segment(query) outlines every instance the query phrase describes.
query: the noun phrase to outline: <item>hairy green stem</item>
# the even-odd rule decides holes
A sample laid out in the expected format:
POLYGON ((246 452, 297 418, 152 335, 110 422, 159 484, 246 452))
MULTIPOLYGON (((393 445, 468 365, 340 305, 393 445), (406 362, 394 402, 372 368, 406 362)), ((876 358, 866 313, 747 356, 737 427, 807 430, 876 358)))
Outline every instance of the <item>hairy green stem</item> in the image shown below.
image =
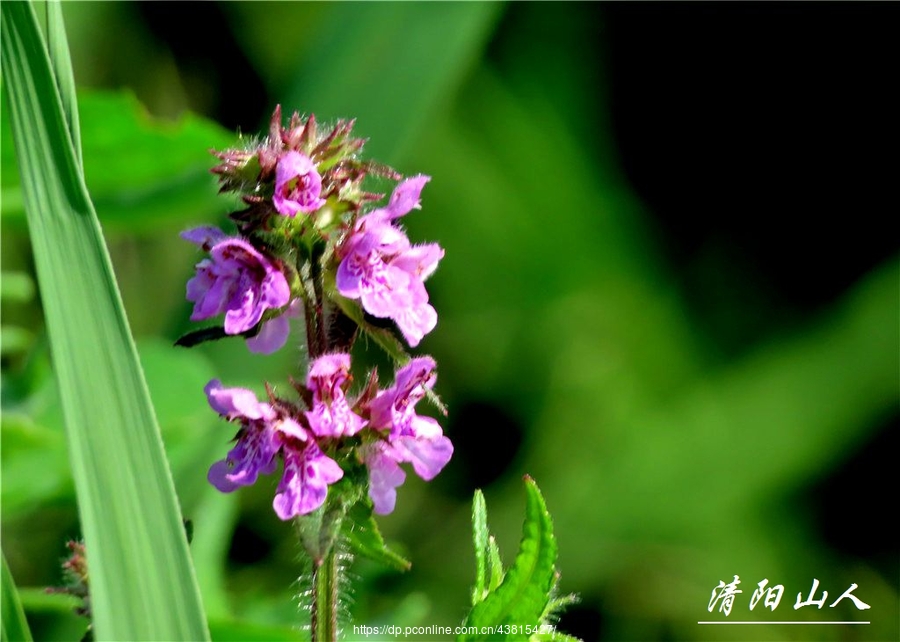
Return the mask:
POLYGON ((338 567, 335 547, 330 547, 324 558, 318 561, 313 561, 311 625, 311 642, 336 642, 338 633, 338 619, 337 615, 338 603, 338 567))

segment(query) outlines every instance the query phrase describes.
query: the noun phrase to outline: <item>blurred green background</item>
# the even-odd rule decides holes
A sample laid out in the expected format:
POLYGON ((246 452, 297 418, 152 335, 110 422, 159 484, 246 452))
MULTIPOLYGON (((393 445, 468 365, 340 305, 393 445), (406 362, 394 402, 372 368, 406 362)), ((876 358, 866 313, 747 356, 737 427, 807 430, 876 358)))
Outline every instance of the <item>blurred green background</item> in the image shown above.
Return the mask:
MULTIPOLYGON (((428 485, 410 475, 393 514, 381 520, 385 537, 414 562, 405 576, 359 561, 351 613, 356 624, 455 625, 464 615, 474 566, 468 520, 473 489, 485 489, 490 523, 508 563, 517 547, 524 504, 522 474, 535 477, 555 518, 562 590, 582 597, 558 626, 587 640, 900 640, 896 474, 899 372, 896 195, 889 191, 887 130, 898 109, 889 91, 896 4, 299 3, 66 3, 64 7, 80 100, 86 177, 107 239, 166 442, 185 517, 194 521, 193 555, 210 619, 241 622, 228 639, 291 639, 297 635, 297 544, 270 508, 276 475, 234 495, 219 495, 204 481, 208 465, 225 454, 231 430, 208 409, 201 387, 212 377, 256 389, 299 375, 302 356, 295 348, 270 357, 251 356, 239 340, 182 351, 171 343, 191 327, 184 289, 198 255, 177 233, 200 223, 221 223, 234 204, 216 194, 208 148, 229 146, 264 129, 274 104, 326 119, 357 117, 356 133, 371 138, 365 152, 406 174, 429 173, 422 210, 405 219, 412 240, 441 242, 447 256, 427 285, 441 321, 417 352, 435 355, 456 455, 442 475, 428 485), (711 589, 738 574, 743 585, 730 620, 867 620, 867 626, 704 626, 711 589), (786 588, 777 611, 747 610, 751 592, 763 577, 786 588), (793 609, 797 593, 806 596, 815 577, 829 596, 824 609, 793 609), (849 585, 872 609, 860 612, 847 600, 827 608, 849 585)), ((2 150, 2 541, 16 583, 33 588, 57 584, 65 539, 80 533, 8 129, 4 115, 2 150)), ((25 590, 29 618, 38 640, 78 639, 84 627, 59 602, 25 590)), ((359 345, 360 358, 379 363, 377 352, 359 345)))

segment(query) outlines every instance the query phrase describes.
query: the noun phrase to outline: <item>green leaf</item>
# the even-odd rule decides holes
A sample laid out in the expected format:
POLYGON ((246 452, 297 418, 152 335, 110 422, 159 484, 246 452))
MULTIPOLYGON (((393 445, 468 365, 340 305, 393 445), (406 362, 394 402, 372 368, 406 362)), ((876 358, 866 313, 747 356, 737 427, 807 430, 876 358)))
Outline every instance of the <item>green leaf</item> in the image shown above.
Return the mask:
POLYGON ((344 530, 345 539, 352 552, 358 555, 388 566, 400 571, 408 571, 411 567, 411 563, 401 556, 386 546, 373 515, 371 506, 366 502, 357 502, 348 512, 344 530))
POLYGON ((25 302, 29 301, 33 298, 35 291, 35 286, 31 276, 23 272, 16 272, 6 271, 0 274, 0 299, 7 301, 25 302))
POLYGON ((44 2, 41 7, 46 11, 46 39, 48 52, 51 60, 51 66, 59 93, 61 104, 67 121, 70 140, 78 164, 82 165, 82 158, 81 137, 73 71, 63 21, 61 4, 57 2, 44 2))
POLYGON ((486 590, 488 565, 487 559, 489 534, 487 524, 486 505, 483 493, 480 489, 476 489, 473 498, 473 513, 472 517, 473 527, 473 544, 475 553, 476 571, 475 585, 472 594, 472 607, 483 599, 486 590))
POLYGON ((0 638, 4 642, 30 642, 32 638, 17 591, 4 554, 2 556, 2 578, 0 578, 0 601, 2 605, 2 629, 0 629, 0 638))
POLYGON ((578 638, 562 633, 552 632, 554 633, 542 633, 534 634, 529 638, 530 642, 583 642, 578 638))
POLYGON ((490 574, 490 581, 487 590, 490 592, 494 591, 502 582, 506 573, 503 568, 499 550, 495 537, 490 535, 488 545, 488 558, 490 574))
POLYGON ((211 619, 209 623, 213 642, 298 642, 309 639, 294 629, 262 625, 254 622, 238 621, 231 619, 211 619))
POLYGON ((253 38, 252 55, 267 56, 257 64, 262 71, 276 70, 273 86, 287 86, 283 99, 287 111, 315 112, 323 120, 351 116, 358 118, 359 130, 372 141, 367 146, 367 154, 393 164, 417 140, 477 60, 503 10, 503 3, 300 3, 261 13, 249 3, 231 3, 228 10, 236 13, 243 38, 253 38), (284 39, 294 42, 293 47, 272 46, 284 39))
MULTIPOLYGON (((468 627, 493 627, 504 624, 517 625, 538 625, 550 599, 554 582, 557 548, 552 529, 552 521, 536 483, 527 476, 525 480, 527 494, 526 515, 519 552, 512 567, 508 571, 502 583, 482 601, 473 607, 466 621, 468 627)), ((469 635, 460 637, 461 640, 507 639, 502 636, 469 635)))
POLYGON ((3 20, 2 67, 33 252, 65 423, 70 461, 78 498, 81 524, 89 556, 94 626, 98 639, 208 640, 208 633, 188 551, 179 509, 158 429, 107 252, 70 137, 69 124, 77 121, 65 115, 56 78, 66 74, 63 66, 52 67, 30 3, 16 2, 0 4, 3 20))
MULTIPOLYGON (((81 91, 77 97, 84 151, 84 175, 98 215, 105 230, 145 233, 161 229, 174 229, 183 226, 185 220, 209 221, 226 210, 229 201, 218 196, 215 180, 209 170, 216 162, 209 152, 210 148, 226 148, 237 143, 237 136, 214 123, 191 114, 185 114, 174 122, 152 118, 134 96, 129 92, 81 91)), ((15 221, 24 214, 13 161, 13 149, 8 137, 3 137, 2 153, 3 216, 15 221)))

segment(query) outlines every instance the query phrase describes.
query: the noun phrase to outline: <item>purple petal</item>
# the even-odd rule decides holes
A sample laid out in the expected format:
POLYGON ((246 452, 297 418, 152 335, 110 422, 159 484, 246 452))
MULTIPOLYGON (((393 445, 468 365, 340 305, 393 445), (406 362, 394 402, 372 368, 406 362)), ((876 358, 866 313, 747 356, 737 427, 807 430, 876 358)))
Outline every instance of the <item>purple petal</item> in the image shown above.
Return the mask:
POLYGON ((339 265, 336 275, 336 284, 338 292, 343 296, 347 298, 354 299, 359 298, 360 294, 359 288, 364 271, 365 262, 360 260, 360 255, 352 253, 345 257, 339 265))
POLYGON ((290 300, 291 291, 286 278, 283 273, 267 263, 266 267, 267 273, 260 286, 261 293, 260 300, 264 307, 273 309, 286 306, 290 300))
POLYGON ((381 318, 392 318, 400 311, 412 305, 411 280, 406 272, 388 265, 381 264, 376 266, 361 280, 360 287, 361 302, 365 310, 374 316, 381 318))
POLYGON ((240 432, 237 443, 227 456, 225 461, 213 465, 208 476, 210 482, 224 492, 231 492, 225 488, 233 490, 233 487, 251 485, 255 482, 259 474, 270 474, 278 466, 275 457, 281 444, 276 436, 274 429, 267 425, 257 425, 251 424, 240 432))
POLYGON ((180 234, 181 238, 200 246, 203 250, 207 251, 214 245, 228 238, 226 234, 217 228, 212 226, 201 226, 184 231, 180 234))
POLYGON ((313 409, 305 412, 311 430, 318 436, 329 437, 352 436, 361 430, 368 422, 352 412, 343 394, 331 401, 330 405, 321 402, 315 403, 313 409))
POLYGON ((297 422, 290 418, 285 418, 275 423, 275 429, 280 433, 303 442, 307 441, 308 439, 307 431, 297 422))
POLYGON ((351 365, 351 358, 349 354, 343 353, 333 353, 324 355, 314 360, 310 365, 306 385, 313 393, 320 393, 324 391, 331 391, 338 387, 347 380, 351 365))
POLYGON ((420 305, 402 310, 392 316, 404 337, 411 347, 416 347, 424 337, 436 327, 437 321, 437 314, 434 308, 427 302, 420 305))
POLYGON ((308 213, 319 209, 325 204, 325 200, 320 198, 321 188, 321 178, 317 171, 313 162, 305 155, 295 151, 289 151, 278 160, 276 171, 276 182, 273 197, 273 203, 276 209, 280 214, 293 217, 298 213, 308 213))
POLYGON ((391 218, 397 218, 406 214, 415 208, 419 208, 420 194, 425 184, 430 181, 430 177, 425 175, 419 175, 410 178, 397 185, 392 195, 387 209, 390 213, 391 218))
POLYGON ((251 352, 259 354, 270 354, 275 352, 284 346, 287 340, 290 330, 289 320, 287 315, 283 314, 263 323, 257 335, 246 340, 246 345, 251 352))
POLYGON ((434 272, 439 262, 444 257, 444 251, 437 243, 433 243, 412 247, 391 260, 391 265, 400 268, 412 275, 416 276, 419 280, 424 280, 434 272))
POLYGON ((252 391, 242 388, 223 388, 219 379, 213 379, 205 386, 204 391, 208 397, 208 401, 213 410, 224 416, 237 416, 252 420, 272 420, 276 414, 268 404, 258 402, 256 395, 252 391))
POLYGON ((251 288, 241 290, 239 300, 236 296, 229 302, 223 325, 227 335, 239 334, 254 328, 261 319, 265 309, 260 303, 257 292, 251 288))
POLYGON ((402 454, 403 460, 412 463, 414 470, 423 480, 430 481, 439 473, 451 458, 453 451, 453 446, 448 438, 441 436, 435 439, 424 439, 412 437, 401 437, 393 442, 394 447, 402 454))
POLYGON ((368 494, 374 505, 374 513, 379 514, 390 514, 394 509, 397 495, 396 488, 404 483, 406 476, 405 472, 400 468, 396 461, 379 449, 373 449, 372 453, 366 457, 366 464, 369 470, 369 485, 368 494))
POLYGON ((210 483, 219 491, 225 493, 230 493, 241 486, 232 482, 228 479, 229 468, 226 460, 222 460, 215 463, 210 467, 207 478, 210 483))
POLYGON ((283 520, 287 520, 295 516, 307 514, 319 508, 325 501, 328 485, 342 478, 343 472, 336 462, 323 454, 315 443, 310 443, 304 450, 299 452, 292 449, 284 449, 284 474, 279 484, 273 504, 276 514, 283 520))

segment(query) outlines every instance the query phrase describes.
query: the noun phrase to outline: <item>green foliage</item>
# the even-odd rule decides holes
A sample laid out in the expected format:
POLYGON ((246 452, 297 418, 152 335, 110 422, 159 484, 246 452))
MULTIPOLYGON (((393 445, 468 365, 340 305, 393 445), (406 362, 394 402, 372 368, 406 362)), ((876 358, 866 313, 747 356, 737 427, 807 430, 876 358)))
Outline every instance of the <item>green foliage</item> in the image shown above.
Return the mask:
POLYGON ((412 564, 400 555, 387 547, 375 521, 370 502, 366 501, 359 501, 351 508, 347 515, 344 527, 344 538, 350 550, 357 555, 370 559, 399 571, 408 571, 412 564))
POLYGON ((526 475, 525 484, 527 494, 526 513, 519 551, 512 566, 504 573, 500 565, 499 554, 488 531, 485 500, 481 491, 476 491, 473 502, 473 535, 476 563, 476 579, 472 599, 472 608, 464 624, 476 630, 493 630, 494 634, 465 634, 458 637, 460 641, 489 639, 494 640, 538 640, 542 624, 546 625, 553 611, 571 603, 571 598, 560 600, 553 597, 558 574, 556 570, 557 546, 551 518, 536 483, 526 475))
MULTIPOLYGON (((234 135, 206 120, 187 114, 172 123, 151 118, 133 95, 127 92, 82 92, 77 101, 83 141, 84 176, 100 221, 107 231, 146 234, 160 229, 174 232, 184 226, 186 220, 202 220, 226 209, 228 202, 217 196, 214 182, 209 174, 212 158, 210 148, 222 148, 234 143, 234 135)), ((21 188, 17 183, 11 137, 5 135, 2 139, 3 216, 10 224, 25 216, 20 193, 21 188)))
POLYGON ((70 132, 78 123, 60 16, 58 5, 47 4, 50 56, 29 3, 3 3, 3 71, 34 254, 66 427, 73 476, 78 493, 82 527, 89 552, 94 624, 98 637, 114 639, 204 639, 208 636, 173 487, 155 419, 105 247, 83 180, 77 136, 70 132))
POLYGON ((31 642, 32 638, 18 594, 17 589, 7 564, 5 555, 2 555, 2 575, 0 575, 0 603, 2 603, 2 618, 0 618, 0 641, 5 642, 31 642))

